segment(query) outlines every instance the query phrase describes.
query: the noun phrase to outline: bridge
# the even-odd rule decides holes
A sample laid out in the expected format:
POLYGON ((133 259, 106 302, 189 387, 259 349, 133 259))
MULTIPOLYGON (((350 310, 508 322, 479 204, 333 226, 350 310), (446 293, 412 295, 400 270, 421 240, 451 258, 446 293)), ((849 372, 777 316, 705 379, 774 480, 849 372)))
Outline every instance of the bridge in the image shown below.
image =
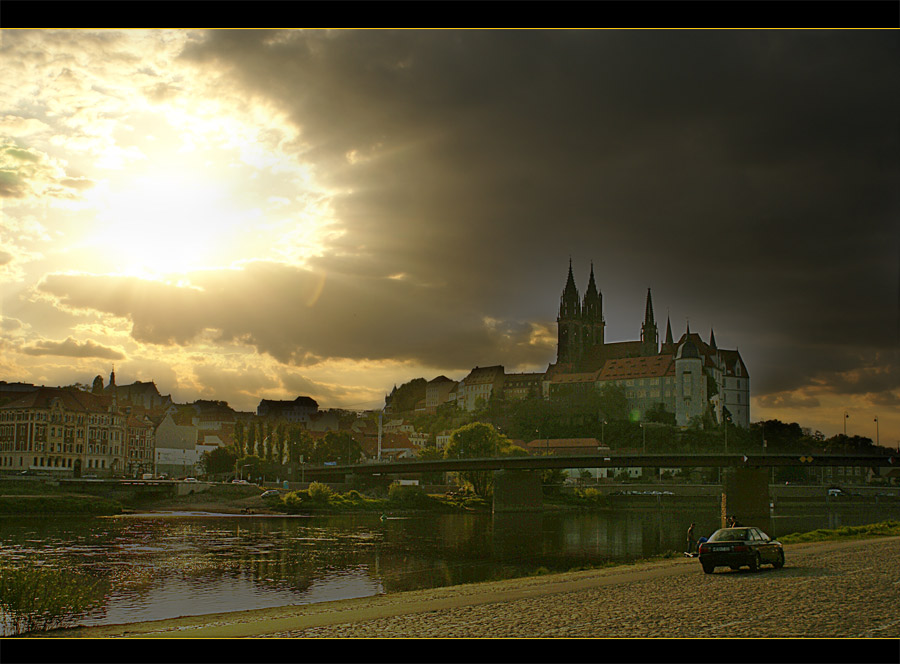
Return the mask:
POLYGON ((832 466, 877 468, 900 467, 900 454, 892 456, 840 454, 632 454, 611 453, 592 455, 550 455, 457 459, 396 461, 326 466, 305 466, 306 477, 325 480, 341 478, 350 475, 404 474, 465 471, 534 470, 552 469, 648 467, 654 468, 707 467, 734 468, 768 468, 789 466, 816 467, 832 466))
POLYGON ((540 471, 546 469, 649 467, 654 468, 683 468, 718 467, 726 470, 721 498, 722 526, 727 514, 736 514, 771 533, 772 524, 770 512, 769 475, 771 468, 790 466, 811 467, 860 467, 871 468, 900 467, 900 456, 845 454, 636 454, 608 453, 603 454, 557 456, 553 455, 458 459, 396 461, 352 465, 306 467, 306 476, 311 479, 333 480, 355 475, 388 475, 464 471, 490 471, 494 472, 493 512, 523 512, 541 510, 543 501, 540 471))

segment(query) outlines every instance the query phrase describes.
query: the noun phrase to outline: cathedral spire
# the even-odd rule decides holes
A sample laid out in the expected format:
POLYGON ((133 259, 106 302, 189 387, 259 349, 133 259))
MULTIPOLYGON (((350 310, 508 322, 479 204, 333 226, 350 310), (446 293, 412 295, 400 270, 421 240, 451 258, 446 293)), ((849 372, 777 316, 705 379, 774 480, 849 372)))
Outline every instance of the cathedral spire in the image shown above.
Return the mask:
POLYGON ((655 325, 653 310, 652 305, 651 289, 649 287, 648 289, 645 308, 645 319, 644 324, 646 325, 650 324, 655 325))
POLYGON ((581 333, 582 319, 582 309, 577 288, 575 284, 572 266, 572 261, 570 256, 567 281, 561 296, 558 318, 558 344, 557 361, 563 363, 572 363, 580 361, 582 349, 582 337, 581 333))
POLYGON ((665 344, 673 344, 672 330, 669 316, 667 314, 667 326, 665 344))
POLYGON ((585 353, 591 353, 595 348, 604 346, 604 324, 602 309, 602 294, 597 289, 592 261, 588 286, 584 297, 582 309, 582 345, 585 353))
POLYGON ((716 343, 713 330, 711 326, 710 336, 710 340, 709 345, 712 349, 717 349, 716 343))
POLYGON ((641 330, 641 355, 646 356, 657 355, 659 351, 658 344, 658 331, 655 323, 652 305, 651 291, 648 287, 645 310, 645 318, 641 330))
POLYGON ((581 313, 578 290, 575 283, 572 266, 572 261, 570 257, 568 276, 561 298, 559 314, 559 319, 574 319, 580 317, 581 313))
POLYGON ((593 267, 593 263, 591 263, 591 268, 588 286, 584 298, 582 312, 584 319, 589 322, 599 322, 602 318, 602 297, 596 285, 593 267))

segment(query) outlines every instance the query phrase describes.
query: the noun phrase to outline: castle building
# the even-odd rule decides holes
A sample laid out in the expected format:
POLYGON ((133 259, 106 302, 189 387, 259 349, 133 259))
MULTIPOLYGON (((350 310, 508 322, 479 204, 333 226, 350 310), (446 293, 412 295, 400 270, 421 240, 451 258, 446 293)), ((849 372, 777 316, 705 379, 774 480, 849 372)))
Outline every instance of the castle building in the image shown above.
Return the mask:
POLYGON ((601 291, 597 288, 592 264, 587 290, 582 301, 577 288, 570 259, 568 275, 561 297, 557 320, 558 324, 557 362, 549 366, 545 376, 546 396, 569 394, 579 390, 598 389, 609 383, 623 388, 630 408, 641 417, 649 410, 660 407, 675 415, 677 425, 686 426, 696 419, 710 416, 719 424, 726 419, 738 426, 750 427, 750 380, 748 372, 738 350, 718 349, 712 329, 708 344, 688 328, 676 343, 668 320, 665 340, 661 345, 654 314, 651 292, 648 288, 639 340, 606 343, 601 291))

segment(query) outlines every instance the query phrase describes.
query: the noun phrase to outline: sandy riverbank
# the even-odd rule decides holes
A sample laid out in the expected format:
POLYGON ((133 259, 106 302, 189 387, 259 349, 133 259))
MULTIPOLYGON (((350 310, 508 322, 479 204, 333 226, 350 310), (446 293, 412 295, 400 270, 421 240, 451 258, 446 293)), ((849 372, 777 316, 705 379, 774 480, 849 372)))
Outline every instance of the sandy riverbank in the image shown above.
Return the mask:
POLYGON ((788 562, 783 570, 765 569, 758 574, 724 571, 711 576, 703 574, 696 559, 683 558, 656 560, 616 567, 407 592, 316 604, 178 618, 151 622, 62 630, 44 636, 75 638, 171 638, 308 637, 437 637, 441 636, 524 637, 584 636, 627 637, 638 636, 699 637, 717 635, 717 626, 729 626, 724 633, 730 636, 869 636, 900 637, 900 621, 888 607, 900 581, 900 537, 873 540, 798 544, 786 546, 788 562), (725 591, 723 605, 707 605, 705 614, 699 616, 687 599, 709 592, 713 603, 720 590, 725 591), (798 601, 806 613, 797 614, 798 601))

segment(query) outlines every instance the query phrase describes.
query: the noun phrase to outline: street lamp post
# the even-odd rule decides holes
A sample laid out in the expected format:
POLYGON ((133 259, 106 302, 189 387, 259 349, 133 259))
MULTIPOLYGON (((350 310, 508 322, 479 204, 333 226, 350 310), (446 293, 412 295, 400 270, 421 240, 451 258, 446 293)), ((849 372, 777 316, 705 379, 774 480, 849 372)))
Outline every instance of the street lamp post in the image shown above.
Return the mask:
POLYGON ((879 431, 878 419, 877 415, 874 419, 874 420, 876 427, 876 445, 880 446, 879 431))
POLYGON ((843 433, 846 438, 847 432, 847 420, 849 416, 848 412, 844 411, 843 428, 843 433))

